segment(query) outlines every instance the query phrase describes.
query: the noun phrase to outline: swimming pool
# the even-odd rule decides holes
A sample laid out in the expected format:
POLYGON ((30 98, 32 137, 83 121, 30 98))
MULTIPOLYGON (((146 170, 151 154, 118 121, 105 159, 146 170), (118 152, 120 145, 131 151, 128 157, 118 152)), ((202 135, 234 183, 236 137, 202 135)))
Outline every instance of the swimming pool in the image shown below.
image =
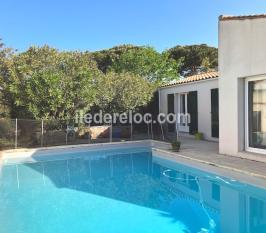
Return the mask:
POLYGON ((0 181, 0 233, 6 233, 163 233, 202 233, 206 232, 217 233, 266 233, 266 190, 258 188, 226 178, 204 172, 154 155, 149 147, 141 147, 139 148, 131 148, 70 152, 58 155, 36 157, 34 162, 20 162, 12 159, 5 162, 1 170, 0 181))

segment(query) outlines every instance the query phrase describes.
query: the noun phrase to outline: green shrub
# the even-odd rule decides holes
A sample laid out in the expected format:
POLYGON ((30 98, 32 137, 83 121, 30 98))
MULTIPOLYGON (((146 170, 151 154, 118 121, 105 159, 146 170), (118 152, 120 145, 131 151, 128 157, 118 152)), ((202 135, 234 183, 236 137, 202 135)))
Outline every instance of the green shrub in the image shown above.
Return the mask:
POLYGON ((195 135, 194 135, 196 140, 202 140, 203 138, 203 133, 199 132, 196 132, 195 135))
POLYGON ((181 142, 177 140, 175 142, 174 140, 171 144, 172 146, 172 150, 178 152, 180 150, 181 142))

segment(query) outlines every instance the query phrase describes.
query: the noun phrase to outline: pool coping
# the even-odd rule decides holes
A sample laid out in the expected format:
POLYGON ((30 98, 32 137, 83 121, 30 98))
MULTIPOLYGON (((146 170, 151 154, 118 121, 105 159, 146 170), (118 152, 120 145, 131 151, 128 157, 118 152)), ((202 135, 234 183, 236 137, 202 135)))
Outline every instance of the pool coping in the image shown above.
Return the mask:
POLYGON ((190 157, 188 156, 182 155, 182 154, 178 152, 174 152, 158 149, 154 149, 152 150, 157 151, 165 153, 172 156, 177 156, 186 159, 194 161, 205 164, 212 166, 216 166, 221 168, 233 170, 233 171, 242 173, 256 177, 264 179, 266 179, 266 175, 263 175, 247 171, 240 169, 234 168, 229 166, 223 165, 218 164, 204 160, 190 157))
POLYGON ((127 146, 128 145, 132 145, 136 144, 139 145, 143 144, 143 146, 150 146, 152 140, 141 140, 137 141, 133 141, 113 142, 100 143, 90 144, 78 144, 74 145, 54 146, 49 147, 29 148, 25 148, 13 149, 5 150, 0 152, 0 158, 4 158, 23 157, 28 157, 33 155, 34 154, 39 153, 43 155, 45 153, 52 151, 53 153, 54 154, 59 153, 66 149, 75 151, 81 149, 85 150, 83 149, 89 148, 87 149, 98 148, 107 148, 107 149, 117 145, 123 145, 127 146))
POLYGON ((256 186, 260 188, 266 189, 266 176, 254 173, 251 173, 247 171, 231 167, 218 164, 219 163, 215 164, 214 163, 187 156, 182 155, 180 152, 174 152, 160 149, 156 148, 153 148, 152 151, 155 152, 155 156, 158 157, 169 160, 173 162, 179 163, 190 167, 210 173, 216 174, 224 177, 231 178, 238 180, 240 182, 244 182, 254 186, 256 186))
POLYGON ((9 150, 1 151, 0 158, 0 173, 2 165, 4 159, 9 158, 25 158, 35 156, 42 156, 48 153, 51 154, 55 154, 62 153, 63 150, 68 149, 68 152, 75 151, 80 151, 88 149, 109 149, 113 148, 119 144, 119 148, 128 147, 128 145, 134 146, 147 146, 151 148, 153 152, 160 153, 160 157, 179 163, 206 171, 221 175, 227 177, 231 177, 236 179, 262 188, 266 188, 266 175, 259 174, 228 166, 196 158, 182 154, 182 150, 179 152, 175 152, 171 151, 171 144, 166 142, 159 141, 148 139, 146 140, 117 142, 115 142, 88 144, 69 145, 48 147, 44 148, 22 149, 13 149, 9 150))

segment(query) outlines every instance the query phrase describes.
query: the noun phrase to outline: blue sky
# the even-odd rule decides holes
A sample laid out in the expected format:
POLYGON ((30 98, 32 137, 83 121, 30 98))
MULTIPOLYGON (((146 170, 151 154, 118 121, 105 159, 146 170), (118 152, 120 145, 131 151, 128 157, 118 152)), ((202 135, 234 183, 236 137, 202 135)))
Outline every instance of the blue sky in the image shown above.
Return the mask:
POLYGON ((161 51, 179 44, 183 45, 205 43, 216 47, 218 41, 217 32, 218 16, 222 14, 231 15, 253 14, 266 13, 266 0, 130 0, 98 0, 91 1, 87 0, 22 0, 4 0, 1 2, 0 25, 0 36, 6 45, 11 47, 16 48, 20 51, 26 50, 30 45, 42 45, 46 44, 64 50, 88 50, 93 51, 111 47, 116 45, 123 44, 150 45, 161 51))

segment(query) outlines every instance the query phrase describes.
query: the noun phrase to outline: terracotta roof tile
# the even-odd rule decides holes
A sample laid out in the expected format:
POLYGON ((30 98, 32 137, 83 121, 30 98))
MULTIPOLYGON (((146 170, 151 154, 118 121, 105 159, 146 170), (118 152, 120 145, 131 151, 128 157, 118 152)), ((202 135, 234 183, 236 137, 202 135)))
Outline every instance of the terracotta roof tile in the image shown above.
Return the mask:
POLYGON ((195 75, 189 76, 185 78, 180 79, 177 81, 173 83, 166 84, 161 87, 164 87, 173 86, 183 84, 194 82, 205 80, 209 79, 218 78, 219 76, 217 71, 210 71, 212 72, 208 72, 195 75))
POLYGON ((221 15, 219 18, 220 21, 231 20, 240 20, 251 19, 262 18, 266 18, 266 14, 259 14, 257 15, 249 15, 235 16, 231 16, 221 15))

